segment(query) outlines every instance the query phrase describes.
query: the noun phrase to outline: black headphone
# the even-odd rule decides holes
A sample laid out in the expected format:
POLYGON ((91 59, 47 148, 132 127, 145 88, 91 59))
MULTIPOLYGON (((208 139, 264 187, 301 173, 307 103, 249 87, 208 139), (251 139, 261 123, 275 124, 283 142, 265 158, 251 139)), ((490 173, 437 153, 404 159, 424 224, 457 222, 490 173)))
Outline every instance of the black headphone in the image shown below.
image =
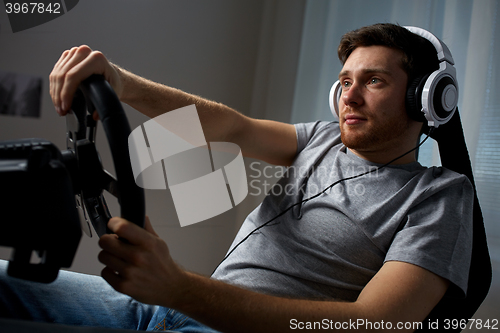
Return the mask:
MULTIPOLYGON (((428 127, 437 127, 446 123, 450 120, 457 108, 458 100, 458 84, 456 78, 456 71, 453 58, 449 49, 445 44, 431 33, 423 29, 417 27, 405 26, 407 30, 430 41, 436 50, 439 62, 439 69, 429 74, 417 78, 408 84, 406 100, 406 108, 410 118, 422 122, 428 121, 428 127)), ((342 90, 341 83, 337 80, 333 85, 330 91, 329 98, 330 109, 334 117, 338 119, 339 110, 339 106, 342 90)))

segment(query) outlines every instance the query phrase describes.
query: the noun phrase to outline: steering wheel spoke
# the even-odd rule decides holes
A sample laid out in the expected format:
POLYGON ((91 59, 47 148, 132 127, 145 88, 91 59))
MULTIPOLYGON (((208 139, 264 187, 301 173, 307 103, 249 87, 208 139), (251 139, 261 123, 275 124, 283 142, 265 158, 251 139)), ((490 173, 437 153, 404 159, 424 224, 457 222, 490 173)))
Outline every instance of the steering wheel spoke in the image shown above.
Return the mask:
POLYGON ((103 170, 104 173, 103 176, 104 183, 103 184, 105 190, 119 200, 120 200, 120 194, 118 190, 118 184, 116 178, 106 170, 103 170))

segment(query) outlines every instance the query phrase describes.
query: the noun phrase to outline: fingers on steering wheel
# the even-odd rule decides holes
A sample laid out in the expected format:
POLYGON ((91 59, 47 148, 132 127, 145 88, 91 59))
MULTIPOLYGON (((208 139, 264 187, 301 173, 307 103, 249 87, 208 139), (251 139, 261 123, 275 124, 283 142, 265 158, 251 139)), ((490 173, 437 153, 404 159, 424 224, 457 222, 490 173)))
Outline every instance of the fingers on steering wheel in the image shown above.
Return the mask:
POLYGON ((60 115, 65 115, 71 106, 73 96, 81 82, 92 74, 101 74, 105 71, 102 65, 105 58, 101 52, 97 51, 93 51, 86 45, 81 46, 70 49, 72 50, 65 51, 55 66, 50 76, 51 84, 51 95, 56 109, 60 115))
POLYGON ((160 237, 159 236, 154 229, 152 225, 148 216, 146 214, 145 218, 144 229, 151 233, 152 234, 158 237, 160 237))
POLYGON ((66 110, 62 110, 61 91, 64 85, 67 73, 72 67, 74 67, 78 60, 83 58, 85 53, 89 53, 90 48, 83 46, 79 48, 74 47, 69 50, 64 51, 60 58, 55 65, 50 75, 50 93, 55 107, 57 111, 60 115, 64 115, 66 110))
POLYGON ((88 60, 92 50, 85 46, 81 46, 71 53, 69 59, 61 67, 60 89, 59 93, 60 99, 60 107, 62 112, 66 113, 71 106, 73 96, 81 82, 83 80, 93 73, 93 69, 88 66, 89 62, 88 60))
POLYGON ((61 89, 60 78, 61 66, 66 63, 71 54, 76 48, 76 47, 69 50, 64 51, 59 59, 54 66, 52 71, 49 76, 50 84, 50 94, 54 105, 58 113, 61 115, 59 94, 61 89))
POLYGON ((150 244, 151 236, 149 232, 145 233, 139 230, 143 229, 131 222, 119 217, 114 217, 109 220, 108 225, 111 231, 120 237, 126 239, 130 244, 137 245, 141 245, 150 244))

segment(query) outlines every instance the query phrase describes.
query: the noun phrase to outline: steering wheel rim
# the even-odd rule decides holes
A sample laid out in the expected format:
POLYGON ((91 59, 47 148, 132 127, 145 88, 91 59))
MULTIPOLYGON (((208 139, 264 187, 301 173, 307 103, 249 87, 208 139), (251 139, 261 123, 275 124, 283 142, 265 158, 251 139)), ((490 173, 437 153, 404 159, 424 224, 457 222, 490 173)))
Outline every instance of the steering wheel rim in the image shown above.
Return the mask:
POLYGON ((117 197, 120 207, 120 213, 121 217, 143 228, 145 219, 145 201, 144 190, 136 185, 129 156, 128 145, 128 137, 131 131, 126 115, 121 103, 110 85, 102 75, 92 75, 81 83, 73 101, 72 110, 75 115, 72 120, 70 115, 67 116, 68 138, 73 143, 73 147, 68 147, 75 155, 76 164, 73 179, 80 194, 90 219, 99 236, 108 232, 107 223, 111 217, 102 193, 106 190, 117 197), (96 128, 96 123, 92 118, 93 110, 97 111, 105 132, 111 152, 116 174, 116 179, 103 168, 94 143, 96 128))

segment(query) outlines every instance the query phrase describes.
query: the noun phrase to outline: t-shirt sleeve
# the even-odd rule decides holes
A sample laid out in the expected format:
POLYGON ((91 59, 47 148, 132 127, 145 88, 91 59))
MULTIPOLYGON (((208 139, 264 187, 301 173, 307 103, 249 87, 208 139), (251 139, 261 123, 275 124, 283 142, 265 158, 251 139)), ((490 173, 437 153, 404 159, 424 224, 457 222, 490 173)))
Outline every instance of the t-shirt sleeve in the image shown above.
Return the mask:
POLYGON ((303 123, 295 124, 296 133, 297 137, 297 153, 300 153, 316 136, 321 135, 326 131, 329 130, 334 133, 339 131, 337 122, 315 121, 317 122, 303 123))
POLYGON ((398 261, 407 262, 424 268, 452 282, 446 296, 463 298, 467 291, 467 287, 471 256, 472 242, 472 225, 473 191, 472 186, 465 176, 459 176, 456 181, 442 189, 428 189, 426 197, 409 211, 407 218, 401 230, 397 232, 386 256, 385 261, 398 261))

